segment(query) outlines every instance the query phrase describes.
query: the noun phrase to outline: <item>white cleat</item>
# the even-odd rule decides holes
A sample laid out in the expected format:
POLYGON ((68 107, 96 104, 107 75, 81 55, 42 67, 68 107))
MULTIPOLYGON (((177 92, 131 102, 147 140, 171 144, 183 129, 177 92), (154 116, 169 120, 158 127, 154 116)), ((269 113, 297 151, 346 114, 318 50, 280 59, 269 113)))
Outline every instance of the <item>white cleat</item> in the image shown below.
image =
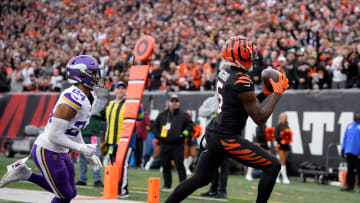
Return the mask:
POLYGON ((289 179, 285 178, 283 178, 282 183, 285 184, 290 184, 290 183, 289 179))
POLYGON ((251 181, 253 180, 252 176, 250 175, 246 175, 245 178, 246 180, 251 181))
POLYGON ((30 177, 32 173, 31 169, 27 167, 25 163, 22 163, 22 161, 18 161, 10 165, 7 166, 8 170, 1 179, 0 182, 0 188, 2 188, 9 184, 9 183, 24 180, 28 180, 30 177))
POLYGON ((151 165, 150 161, 148 161, 145 166, 144 168, 147 172, 148 170, 149 172, 151 165))

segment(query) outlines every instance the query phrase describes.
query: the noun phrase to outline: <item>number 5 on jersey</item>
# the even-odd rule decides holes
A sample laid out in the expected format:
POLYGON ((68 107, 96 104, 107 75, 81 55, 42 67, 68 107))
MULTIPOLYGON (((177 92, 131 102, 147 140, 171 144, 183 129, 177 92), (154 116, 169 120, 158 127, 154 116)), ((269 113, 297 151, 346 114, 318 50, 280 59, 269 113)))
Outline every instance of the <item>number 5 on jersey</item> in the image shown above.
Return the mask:
POLYGON ((217 83, 217 89, 216 87, 217 91, 218 103, 217 110, 217 114, 220 114, 222 111, 223 99, 222 90, 224 85, 223 82, 222 82, 218 80, 217 83))

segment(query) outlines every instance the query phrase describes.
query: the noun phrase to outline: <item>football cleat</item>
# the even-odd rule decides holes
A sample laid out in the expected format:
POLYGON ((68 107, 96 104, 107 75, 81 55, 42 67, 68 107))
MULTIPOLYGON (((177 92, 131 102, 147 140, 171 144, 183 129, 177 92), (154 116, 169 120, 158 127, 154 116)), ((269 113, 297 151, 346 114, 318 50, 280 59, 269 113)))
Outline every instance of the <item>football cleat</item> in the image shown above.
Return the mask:
POLYGON ((9 183, 18 181, 27 180, 29 179, 32 173, 31 169, 27 167, 25 163, 23 161, 24 159, 17 161, 14 163, 7 166, 8 171, 7 171, 1 179, 0 182, 0 188, 2 188, 9 184, 9 183))

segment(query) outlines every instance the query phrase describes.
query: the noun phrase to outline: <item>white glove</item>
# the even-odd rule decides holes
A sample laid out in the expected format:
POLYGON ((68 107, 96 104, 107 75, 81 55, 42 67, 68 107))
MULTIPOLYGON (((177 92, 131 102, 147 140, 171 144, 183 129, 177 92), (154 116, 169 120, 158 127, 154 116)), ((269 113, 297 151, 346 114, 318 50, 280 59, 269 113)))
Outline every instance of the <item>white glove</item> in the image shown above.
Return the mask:
POLYGON ((80 152, 83 153, 84 156, 86 157, 90 157, 96 153, 96 150, 97 144, 82 144, 81 149, 80 147, 80 152))
POLYGON ((91 166, 93 170, 93 171, 97 171, 101 169, 102 167, 101 161, 99 159, 96 155, 92 155, 91 157, 86 157, 85 155, 85 157, 87 161, 91 166))

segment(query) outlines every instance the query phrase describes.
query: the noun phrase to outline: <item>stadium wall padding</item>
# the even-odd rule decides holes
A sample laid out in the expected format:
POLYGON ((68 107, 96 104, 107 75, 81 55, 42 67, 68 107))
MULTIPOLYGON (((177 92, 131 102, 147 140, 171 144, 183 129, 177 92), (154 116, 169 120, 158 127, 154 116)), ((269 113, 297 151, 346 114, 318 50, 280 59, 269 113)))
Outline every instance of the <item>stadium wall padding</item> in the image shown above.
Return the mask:
MULTIPOLYGON (((277 124, 278 116, 281 112, 286 111, 288 116, 289 125, 294 134, 293 139, 292 148, 287 165, 291 174, 294 174, 301 163, 305 161, 309 161, 324 167, 328 158, 330 167, 337 167, 339 163, 342 138, 347 125, 353 120, 353 113, 360 110, 358 103, 360 100, 360 90, 356 89, 348 90, 323 90, 316 93, 306 93, 301 90, 289 90, 284 95, 277 106, 273 114, 268 121, 267 126, 274 126, 277 124)), ((7 137, 14 137, 23 136, 23 132, 26 125, 31 124, 40 127, 46 125, 47 120, 52 109, 55 104, 59 94, 55 93, 5 93, 0 98, 0 144, 2 152, 7 137)), ((198 117, 197 109, 207 97, 213 96, 214 92, 179 92, 181 106, 182 110, 189 109, 193 111, 193 120, 204 126, 206 121, 198 117)), ((149 112, 152 119, 156 118, 157 114, 165 109, 167 105, 168 94, 160 92, 144 92, 142 103, 149 112)), ((252 140, 255 136, 255 132, 256 124, 249 118, 243 134, 247 139, 252 140)), ((269 143, 273 148, 277 143, 269 143)), ((113 98, 113 93, 109 96, 113 98)))

